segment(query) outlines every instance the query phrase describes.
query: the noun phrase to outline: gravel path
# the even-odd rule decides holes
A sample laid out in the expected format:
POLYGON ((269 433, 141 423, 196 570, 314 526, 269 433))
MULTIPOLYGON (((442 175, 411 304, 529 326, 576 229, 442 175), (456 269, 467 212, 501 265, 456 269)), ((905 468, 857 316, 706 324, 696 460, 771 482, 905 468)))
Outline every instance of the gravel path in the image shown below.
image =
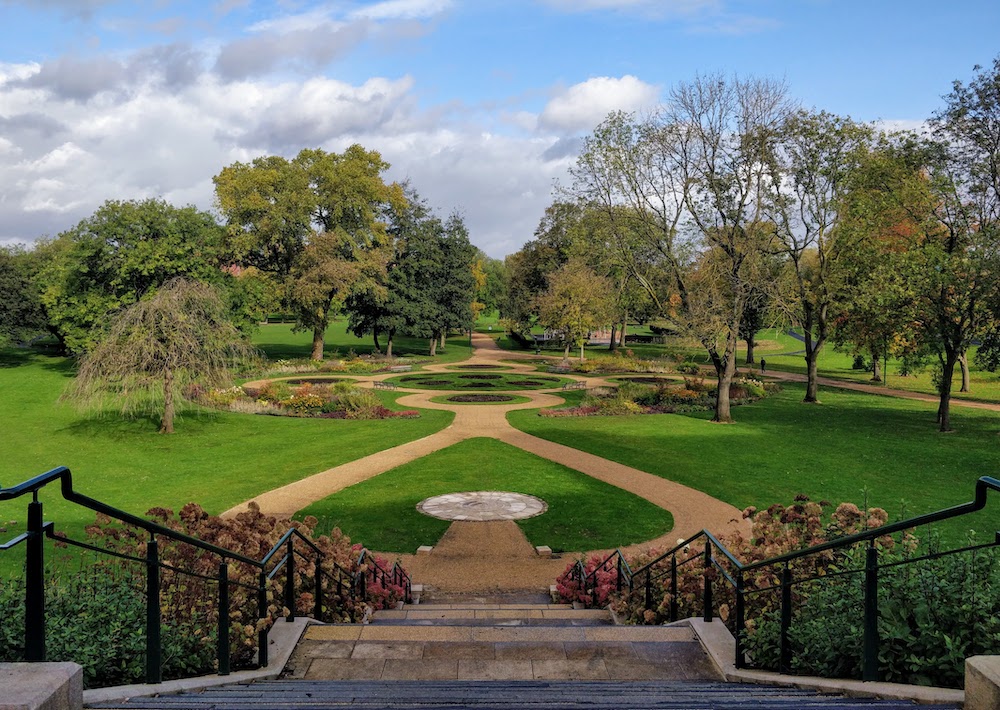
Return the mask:
MULTIPOLYGON (((559 406, 564 400, 555 394, 538 391, 517 392, 531 401, 518 404, 459 405, 430 402, 431 398, 453 393, 445 391, 407 393, 397 401, 407 407, 455 411, 454 423, 438 433, 327 470, 253 498, 265 514, 288 517, 312 503, 356 483, 471 437, 492 437, 631 492, 673 513, 675 528, 659 538, 629 548, 665 547, 706 527, 718 535, 737 528, 747 532, 749 527, 738 509, 704 493, 648 473, 521 432, 506 421, 508 411, 559 406)), ((484 523, 454 522, 429 555, 403 555, 403 562, 415 580, 431 590, 462 593, 490 593, 547 589, 569 560, 539 558, 514 522, 504 521, 484 523)), ((511 354, 498 348, 494 339, 484 334, 473 335, 474 356, 461 364, 501 365, 514 371, 534 372, 531 364, 499 362, 511 354)), ((607 384, 603 379, 566 376, 596 386, 607 384)), ((453 364, 425 366, 426 371, 452 371, 453 364)), ((222 514, 229 517, 245 509, 249 500, 222 514)), ((399 374, 388 373, 371 377, 361 386, 399 374)))

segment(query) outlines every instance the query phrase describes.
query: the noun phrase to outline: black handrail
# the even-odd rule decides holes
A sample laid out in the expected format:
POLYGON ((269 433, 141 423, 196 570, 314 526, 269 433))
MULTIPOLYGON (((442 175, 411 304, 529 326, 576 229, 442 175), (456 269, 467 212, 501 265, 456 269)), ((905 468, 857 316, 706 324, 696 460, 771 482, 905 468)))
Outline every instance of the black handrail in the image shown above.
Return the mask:
MULTIPOLYGON (((295 618, 295 556, 315 566, 314 615, 319 618, 323 608, 323 578, 329 579, 336 584, 339 596, 343 596, 345 577, 353 593, 365 597, 368 576, 384 585, 387 580, 404 587, 404 601, 410 601, 412 584, 409 575, 396 562, 388 572, 363 548, 357 560, 358 572, 351 572, 332 560, 333 574, 323 570, 325 556, 320 547, 294 527, 290 527, 264 556, 258 560, 120 510, 74 490, 71 471, 65 467, 58 467, 9 488, 0 488, 0 502, 31 494, 32 499, 28 506, 27 531, 0 546, 0 551, 10 549, 23 542, 27 544, 25 584, 25 659, 32 662, 45 660, 44 555, 43 539, 48 537, 98 552, 145 563, 148 589, 156 592, 147 594, 146 683, 161 683, 160 625, 161 621, 159 572, 165 569, 217 582, 219 587, 218 666, 220 676, 230 672, 229 639, 229 586, 257 589, 258 618, 269 617, 267 591, 268 583, 284 568, 284 600, 290 622, 295 618), (44 523, 38 494, 41 489, 56 481, 60 482, 61 496, 68 501, 149 533, 145 560, 56 536, 53 523, 44 523), (217 578, 160 563, 158 536, 192 546, 220 558, 217 578), (239 562, 258 570, 256 587, 228 579, 228 567, 231 562, 239 562), (312 554, 311 559, 295 549, 296 541, 304 543, 312 554), (272 562, 282 553, 282 557, 272 566, 272 562), (370 556, 370 564, 361 565, 370 556)), ((268 628, 264 626, 258 635, 258 665, 265 668, 268 663, 268 628)))
MULTIPOLYGON (((787 672, 791 664, 791 644, 789 636, 791 621, 792 586, 803 582, 845 574, 864 574, 865 580, 863 680, 878 680, 878 612, 877 599, 879 562, 876 540, 920 526, 974 513, 985 508, 989 491, 1000 491, 1000 479, 982 475, 976 482, 974 499, 969 502, 827 541, 813 546, 752 563, 743 563, 708 530, 702 530, 677 544, 633 572, 618 562, 618 590, 627 582, 629 596, 633 595, 640 584, 644 590, 643 609, 653 609, 652 582, 669 573, 671 577, 669 621, 678 621, 678 568, 696 561, 698 556, 703 556, 705 570, 716 568, 735 590, 735 615, 736 667, 743 668, 746 662, 743 646, 746 627, 746 594, 778 589, 781 593, 780 616, 780 670, 787 672), (818 553, 849 548, 863 542, 868 542, 864 567, 832 575, 819 575, 803 580, 793 581, 790 563, 818 553), (751 571, 781 565, 780 581, 769 588, 746 590, 746 575, 751 571), (678 562, 678 552, 689 552, 692 545, 702 539, 706 541, 704 552, 678 562), (733 574, 726 570, 714 553, 719 553, 733 568, 733 574), (670 564, 666 570, 659 567, 667 560, 670 564)), ((625 561, 621 551, 616 550, 588 573, 581 560, 577 562, 572 573, 580 585, 580 594, 596 599, 596 574, 616 558, 625 561)), ((706 573, 702 597, 704 621, 713 621, 713 583, 706 573)), ((994 543, 972 546, 950 552, 955 553, 1000 545, 1000 532, 996 532, 994 543)), ((904 562, 910 563, 926 559, 933 559, 949 553, 936 553, 904 562)), ((886 566, 897 566, 905 563, 893 563, 886 566)))

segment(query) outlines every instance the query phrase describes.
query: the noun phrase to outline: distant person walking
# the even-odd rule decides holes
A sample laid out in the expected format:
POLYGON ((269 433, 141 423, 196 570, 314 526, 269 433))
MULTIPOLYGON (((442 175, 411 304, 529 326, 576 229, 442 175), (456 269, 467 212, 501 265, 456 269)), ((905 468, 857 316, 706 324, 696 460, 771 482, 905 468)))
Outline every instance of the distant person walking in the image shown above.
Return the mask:
POLYGON ((765 372, 766 366, 766 360, 762 358, 760 361, 760 371, 762 375, 765 372))

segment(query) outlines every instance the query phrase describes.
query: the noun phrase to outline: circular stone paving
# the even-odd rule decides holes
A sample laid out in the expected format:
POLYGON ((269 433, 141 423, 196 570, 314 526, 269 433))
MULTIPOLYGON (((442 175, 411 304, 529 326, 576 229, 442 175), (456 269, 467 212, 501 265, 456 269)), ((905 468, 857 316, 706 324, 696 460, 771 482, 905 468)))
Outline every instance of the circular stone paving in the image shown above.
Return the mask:
POLYGON ((491 521, 524 519, 539 515, 547 511, 547 503, 536 497, 520 493, 491 491, 477 491, 446 494, 428 498, 417 504, 418 511, 435 518, 456 521, 491 521))

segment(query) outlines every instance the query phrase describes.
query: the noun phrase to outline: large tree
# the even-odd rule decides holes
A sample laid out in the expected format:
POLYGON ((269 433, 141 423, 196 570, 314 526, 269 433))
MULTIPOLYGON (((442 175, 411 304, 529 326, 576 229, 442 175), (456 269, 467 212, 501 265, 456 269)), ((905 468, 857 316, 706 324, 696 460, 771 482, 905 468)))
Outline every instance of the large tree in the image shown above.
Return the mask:
POLYGON ((130 306, 113 318, 108 331, 98 344, 81 358, 78 374, 67 396, 82 403, 101 406, 110 399, 124 412, 137 411, 161 414, 161 433, 173 433, 175 411, 184 401, 182 394, 188 385, 221 386, 232 383, 233 369, 246 366, 255 359, 255 351, 229 320, 228 309, 216 289, 208 284, 178 278, 168 282, 152 295, 130 306))
POLYGON ((584 346, 591 331, 608 324, 613 316, 613 286, 608 279, 596 273, 578 257, 573 257, 565 264, 548 276, 548 287, 536 297, 535 302, 540 324, 559 334, 564 346, 564 358, 568 360, 570 347, 576 345, 579 349, 581 362, 585 359, 584 346))
POLYGON ((950 430, 950 397, 955 366, 963 360, 973 338, 994 328, 1000 316, 991 307, 1000 282, 1000 99, 1000 57, 996 57, 991 67, 974 67, 975 75, 967 84, 956 80, 951 91, 945 98, 945 106, 930 120, 935 141, 924 168, 934 195, 931 210, 933 219, 925 252, 931 268, 925 272, 928 309, 927 330, 940 365, 938 422, 941 432, 950 430))
POLYGON ((329 319, 353 289, 379 289, 390 254, 385 215, 391 206, 404 202, 401 185, 386 183, 382 176, 389 166, 378 153, 353 144, 341 154, 305 148, 292 161, 279 156, 260 157, 249 164, 237 163, 226 168, 214 178, 218 204, 227 219, 230 248, 239 265, 256 267, 285 285, 286 304, 297 316, 296 328, 313 333, 312 359, 321 361, 329 319))
POLYGON ((850 184, 850 178, 872 141, 872 128, 838 116, 801 110, 790 114, 782 124, 771 170, 772 176, 768 215, 775 227, 790 275, 784 301, 794 321, 803 330, 807 380, 805 402, 818 402, 817 358, 829 339, 832 313, 838 302, 846 301, 843 261, 857 251, 857 240, 851 238, 854 232, 839 229, 845 196, 850 184))
POLYGON ((37 269, 35 255, 22 248, 0 248, 0 345, 9 342, 19 343, 45 332, 47 325, 35 276, 37 269))
MULTIPOLYGON (((714 318, 705 320, 716 325, 701 335, 718 377, 715 421, 731 422, 729 390, 736 366, 736 354, 742 316, 749 298, 766 285, 763 254, 773 250, 773 237, 765 227, 767 192, 772 180, 767 166, 773 165, 779 132, 791 109, 784 86, 769 80, 708 76, 678 85, 673 91, 665 118, 678 132, 678 166, 685 182, 684 204, 691 223, 712 258, 702 261, 702 268, 710 264, 714 296, 709 303, 719 311, 714 318)), ((706 311, 704 303, 694 310, 703 315, 706 311)))
POLYGON ((41 300, 52 327, 66 349, 81 353, 94 345, 111 314, 138 301, 172 278, 184 277, 220 283, 225 279, 220 267, 224 261, 222 230, 211 215, 191 207, 177 208, 163 201, 150 199, 142 201, 109 201, 73 228, 39 247, 41 300))

